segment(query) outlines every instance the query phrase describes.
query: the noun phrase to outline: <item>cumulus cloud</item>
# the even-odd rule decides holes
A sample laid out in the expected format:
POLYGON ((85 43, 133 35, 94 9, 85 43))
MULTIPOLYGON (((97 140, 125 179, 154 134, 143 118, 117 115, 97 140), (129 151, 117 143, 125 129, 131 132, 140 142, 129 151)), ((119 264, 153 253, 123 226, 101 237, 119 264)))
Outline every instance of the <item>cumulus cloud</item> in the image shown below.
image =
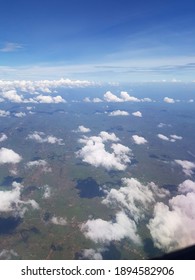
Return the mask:
POLYGON ((133 135, 132 138, 134 142, 134 143, 139 145, 142 144, 146 144, 148 141, 143 137, 137 135, 133 135))
POLYGON ((117 110, 113 111, 112 112, 107 115, 109 116, 127 116, 130 114, 126 111, 117 110))
POLYGON ((151 102, 154 101, 150 98, 147 98, 147 97, 140 100, 143 102, 151 102))
POLYGON ((61 225, 62 226, 67 225, 67 220, 65 218, 53 216, 50 221, 52 223, 56 225, 61 225))
POLYGON ((171 127, 171 124, 160 123, 156 126, 159 128, 167 127, 171 127))
POLYGON ((0 150, 0 165, 3 164, 11 163, 15 164, 20 162, 22 159, 22 157, 11 149, 9 149, 2 147, 0 150))
POLYGON ((50 198, 51 194, 51 188, 47 185, 44 186, 44 191, 43 198, 46 199, 50 198))
POLYGON ((169 103, 173 103, 171 104, 175 103, 175 100, 171 98, 167 97, 166 96, 163 100, 165 101, 163 102, 169 103))
POLYGON ((80 252, 80 254, 79 259, 88 260, 102 260, 103 258, 101 253, 105 251, 105 249, 101 249, 101 248, 96 250, 92 249, 85 249, 80 252))
POLYGON ((45 133, 36 131, 35 132, 28 135, 27 138, 28 139, 33 140, 39 143, 46 143, 53 144, 64 145, 63 140, 63 139, 55 137, 56 136, 50 135, 46 136, 45 133))
POLYGON ((89 220, 85 223, 82 224, 81 229, 85 236, 90 239, 97 243, 108 243, 112 241, 118 241, 124 238, 128 238, 134 242, 135 243, 140 245, 141 241, 137 233, 137 228, 135 222, 129 218, 128 217, 124 212, 121 211, 116 214, 116 218, 115 221, 106 221, 101 219, 97 219, 89 220))
POLYGON ((9 138, 5 135, 7 134, 1 133, 0 136, 0 142, 2 142, 8 139, 9 138))
POLYGON ((175 135, 170 135, 171 138, 175 140, 182 140, 183 138, 184 137, 180 136, 173 134, 175 135))
POLYGON ((36 161, 31 161, 26 164, 26 167, 29 168, 38 167, 42 167, 42 169, 45 173, 53 171, 52 170, 48 165, 48 163, 44 160, 34 160, 36 161))
POLYGON ((192 176, 194 173, 193 169, 194 171, 195 169, 195 163, 185 160, 175 160, 174 162, 181 166, 183 171, 185 174, 185 175, 190 176, 192 176))
POLYGON ((95 219, 89 220, 81 225, 81 229, 86 237, 89 238, 95 242, 104 243, 108 243, 115 240, 116 241, 120 240, 124 238, 128 238, 137 244, 141 244, 141 240, 137 232, 137 226, 138 222, 145 219, 151 209, 152 205, 156 202, 157 199, 163 199, 169 195, 168 191, 162 188, 159 188, 152 182, 146 185, 141 184, 139 181, 133 178, 129 179, 124 177, 122 180, 122 186, 118 189, 113 188, 108 191, 105 190, 106 197, 102 200, 102 203, 114 209, 117 209, 115 220, 107 221, 100 219, 95 219))
MULTIPOLYGON (((170 135, 170 138, 162 134, 159 134, 156 136, 162 140, 166 141, 175 142, 177 140, 181 140, 184 138, 182 136, 174 135, 176 134, 170 135)), ((159 125, 162 125, 158 127, 162 127, 165 125, 161 124, 159 125)))
POLYGON ((0 212, 13 212, 14 215, 17 214, 21 216, 24 214, 27 209, 27 208, 24 206, 29 205, 34 209, 39 209, 39 206, 36 201, 32 200, 29 200, 23 201, 21 197, 21 193, 24 187, 24 186, 19 183, 15 182, 13 182, 12 185, 12 190, 7 191, 0 191, 0 212))
POLYGON ((91 131, 90 129, 85 127, 86 126, 80 125, 76 131, 75 132, 87 133, 91 131))
POLYGON ((107 91, 104 95, 104 100, 108 102, 149 102, 153 101, 149 98, 146 98, 140 99, 136 97, 130 95, 125 91, 121 91, 120 93, 120 97, 117 96, 110 91, 107 91))
POLYGON ((12 81, 0 80, 0 88, 2 91, 11 90, 19 90, 23 92, 28 92, 32 94, 37 94, 38 92, 51 93, 52 91, 56 92, 56 89, 59 88, 63 87, 68 88, 82 88, 95 85, 95 84, 96 83, 85 80, 77 80, 63 79, 64 78, 57 80, 40 80, 36 81, 24 80, 16 80, 12 81))
POLYGON ((100 166, 105 168, 108 170, 114 169, 119 170, 125 170, 127 166, 128 165, 126 164, 131 162, 130 158, 131 154, 131 150, 127 147, 121 144, 114 144, 111 142, 115 142, 119 141, 119 139, 114 133, 110 133, 103 131, 102 131, 98 136, 84 137, 79 140, 80 144, 81 142, 85 146, 76 153, 77 157, 83 158, 82 159, 82 161, 92 165, 96 167, 100 167, 100 166), (105 142, 109 142, 110 144, 110 149, 113 151, 111 152, 106 151, 105 142))
POLYGON ((85 97, 83 100, 85 102, 89 102, 87 103, 91 102, 90 98, 89 97, 85 97))
POLYGON ((187 180, 180 184, 178 190, 181 193, 174 197, 169 200, 168 205, 163 204, 165 203, 159 202, 157 203, 154 209, 154 216, 149 222, 148 227, 154 241, 155 246, 166 251, 170 251, 193 245, 195 241, 195 187, 195 183, 189 180, 187 180))
POLYGON ((22 95, 18 95, 15 89, 10 90, 6 91, 5 91, 2 93, 1 94, 3 98, 5 98, 10 101, 16 103, 22 103, 23 101, 23 97, 22 95))
POLYGON ((17 112, 19 113, 14 113, 14 116, 19 117, 19 118, 22 117, 26 116, 26 113, 22 112, 17 112))
POLYGON ((166 141, 170 141, 170 139, 166 136, 162 134, 159 134, 156 136, 162 140, 166 141))
POLYGON ((0 111, 0 117, 5 117, 10 116, 10 112, 9 111, 1 110, 0 111))
POLYGON ((103 100, 99 98, 93 98, 92 101, 94 103, 98 103, 103 102, 103 100))
POLYGON ((10 259, 18 257, 18 255, 12 248, 11 250, 3 249, 0 253, 0 259, 5 260, 10 260, 10 259))
POLYGON ((137 222, 141 219, 145 218, 145 214, 150 210, 152 204, 154 204, 157 198, 163 198, 169 195, 168 191, 162 188, 160 188, 152 182, 146 185, 140 183, 137 179, 133 178, 129 179, 130 178, 122 178, 122 186, 120 189, 116 189, 112 188, 109 192, 108 190, 106 197, 103 199, 102 203, 112 207, 119 208, 127 213, 133 219, 137 222))
POLYGON ((34 99, 40 103, 66 103, 66 100, 64 99, 60 96, 59 95, 54 97, 50 96, 46 96, 40 95, 38 96, 34 99))
POLYGON ((142 117, 142 113, 139 111, 135 111, 137 112, 133 112, 132 115, 138 117, 142 117))
POLYGON ((81 225, 81 229, 85 236, 97 243, 107 243, 120 240, 127 237, 137 244, 142 244, 136 228, 145 223, 149 230, 155 246, 160 249, 168 252, 188 246, 193 245, 195 241, 195 182, 190 180, 186 180, 178 186, 178 194, 172 197, 170 192, 164 188, 160 188, 152 182, 144 185, 134 178, 122 178, 122 186, 118 189, 105 190, 105 197, 101 202, 115 211, 117 210, 115 219, 108 221, 101 219, 91 219, 81 225))
POLYGON ((178 189, 181 194, 183 193, 186 194, 189 192, 191 192, 195 193, 195 182, 194 182, 190 180, 185 180, 184 182, 179 185, 178 189))
POLYGON ((122 101, 135 102, 139 102, 141 101, 137 98, 133 96, 131 96, 125 91, 121 91, 120 96, 122 100, 122 101))
MULTIPOLYGON (((20 93, 18 94, 16 89, 14 88, 9 90, 4 90, 0 93, 3 98, 10 101, 10 102, 17 103, 56 103, 54 104, 61 103, 66 103, 66 100, 64 99, 59 95, 52 97, 54 96, 43 95, 41 94, 37 96, 34 98, 24 98, 24 95, 20 93)), ((39 88, 39 90, 40 90, 44 92, 51 93, 49 89, 45 90, 39 88)), ((39 94, 38 92, 34 92, 34 94, 39 94)), ((2 86, 1 82, 0 84, 0 88, 2 86)), ((20 90, 22 90, 21 88, 20 90)))
POLYGON ((119 98, 111 92, 109 91, 107 91, 104 95, 104 100, 108 102, 122 102, 122 99, 119 98))
POLYGON ((120 139, 114 134, 116 133, 109 133, 105 131, 101 131, 99 135, 101 138, 103 142, 109 141, 118 142, 120 139))

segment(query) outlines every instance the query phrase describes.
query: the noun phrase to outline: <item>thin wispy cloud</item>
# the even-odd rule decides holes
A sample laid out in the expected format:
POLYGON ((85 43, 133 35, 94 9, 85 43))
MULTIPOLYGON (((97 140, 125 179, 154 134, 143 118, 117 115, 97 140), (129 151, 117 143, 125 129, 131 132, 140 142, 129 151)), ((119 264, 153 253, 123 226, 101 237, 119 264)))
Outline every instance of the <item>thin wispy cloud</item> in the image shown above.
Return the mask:
POLYGON ((2 48, 0 48, 0 52, 6 52, 4 53, 9 52, 14 52, 18 50, 23 48, 23 45, 21 44, 11 42, 7 42, 7 44, 6 42, 2 48))

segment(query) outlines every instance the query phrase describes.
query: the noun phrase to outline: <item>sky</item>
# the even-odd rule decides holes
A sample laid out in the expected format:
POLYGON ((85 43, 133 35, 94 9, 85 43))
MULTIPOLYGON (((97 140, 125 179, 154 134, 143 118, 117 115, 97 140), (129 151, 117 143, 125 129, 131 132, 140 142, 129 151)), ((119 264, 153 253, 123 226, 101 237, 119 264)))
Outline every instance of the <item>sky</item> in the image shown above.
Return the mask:
POLYGON ((73 0, 69 1, 63 0, 5 0, 0 0, 0 79, 9 80, 20 79, 35 80, 65 78, 109 82, 139 82, 162 81, 177 81, 190 82, 195 80, 195 0, 163 0, 136 0, 73 0))

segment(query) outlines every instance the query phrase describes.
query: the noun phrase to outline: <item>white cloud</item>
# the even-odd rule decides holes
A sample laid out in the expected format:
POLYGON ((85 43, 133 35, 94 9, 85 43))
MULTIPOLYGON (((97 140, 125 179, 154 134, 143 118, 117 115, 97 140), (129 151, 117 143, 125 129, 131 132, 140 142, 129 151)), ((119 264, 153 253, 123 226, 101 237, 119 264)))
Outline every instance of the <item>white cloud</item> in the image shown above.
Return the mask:
POLYGON ((55 97, 50 96, 46 96, 40 95, 36 97, 35 100, 41 103, 66 103, 66 100, 65 100, 60 96, 59 95, 55 97))
POLYGON ((87 103, 91 102, 90 98, 89 97, 85 97, 83 100, 85 102, 89 102, 87 103))
POLYGON ((13 206, 15 203, 16 207, 19 207, 21 191, 20 185, 16 186, 14 186, 14 188, 10 191, 0 191, 0 212, 9 212, 13 210, 15 206, 13 206))
POLYGON ((51 172, 52 170, 48 165, 48 163, 44 160, 34 160, 36 161, 31 161, 26 164, 26 167, 30 168, 35 167, 42 167, 42 170, 47 173, 47 172, 51 172))
POLYGON ((109 91, 107 91, 104 95, 104 100, 108 102, 123 102, 123 100, 119 98, 111 92, 109 91))
POLYGON ((151 98, 147 98, 147 97, 140 100, 143 102, 152 102, 152 99, 151 98))
POLYGON ((50 198, 51 194, 51 188, 47 185, 44 186, 44 191, 43 198, 46 199, 50 198))
POLYGON ((178 189, 181 193, 169 200, 168 205, 166 205, 163 203, 157 203, 154 209, 154 216, 149 222, 148 227, 154 241, 155 246, 166 251, 170 251, 193 245, 195 241, 195 186, 194 188, 195 183, 189 180, 187 180, 180 184, 178 189), (185 195, 182 193, 186 193, 185 195))
POLYGON ((81 229, 86 237, 87 238, 89 238, 95 242, 98 243, 98 242, 103 243, 108 243, 112 241, 118 241, 124 238, 128 238, 137 244, 141 245, 141 241, 137 233, 137 228, 135 223, 133 220, 129 219, 125 213, 121 211, 116 214, 116 220, 114 221, 107 221, 100 219, 89 220, 85 223, 82 224, 81 229))
POLYGON ((54 92, 55 94, 57 88, 63 88, 61 87, 70 88, 81 88, 95 85, 95 83, 84 80, 77 80, 63 79, 64 78, 57 80, 39 80, 35 81, 25 80, 16 80, 10 81, 4 80, 0 80, 0 89, 2 89, 2 91, 15 90, 19 90, 23 92, 27 92, 33 94, 39 94, 39 92, 50 93, 54 92))
POLYGON ((27 138, 28 139, 33 140, 39 143, 48 143, 53 144, 64 145, 63 140, 64 139, 58 138, 54 137, 56 136, 50 135, 46 136, 45 133, 36 131, 33 133, 28 135, 27 138))
POLYGON ((0 49, 0 52, 13 52, 19 49, 21 49, 24 47, 20 44, 11 42, 6 42, 8 43, 5 43, 4 47, 0 49))
POLYGON ((37 203, 33 200, 29 200, 23 201, 21 198, 21 192, 24 187, 24 186, 19 183, 15 182, 13 182, 12 185, 12 190, 6 191, 0 191, 0 212, 13 212, 13 214, 17 214, 16 213, 21 216, 24 214, 27 209, 27 208, 23 206, 27 205, 32 205, 30 206, 34 209, 39 209, 39 207, 37 203))
POLYGON ((93 98, 92 101, 94 103, 98 103, 103 102, 103 100, 99 98, 93 98))
POLYGON ((96 243, 108 243, 115 240, 117 241, 127 237, 137 244, 141 244, 141 240, 137 233, 137 227, 145 223, 149 230, 155 246, 160 249, 166 251, 171 251, 192 245, 194 244, 195 240, 195 182, 190 180, 186 180, 178 186, 178 194, 168 199, 171 195, 169 191, 163 188, 160 188, 152 182, 145 185, 141 183, 136 179, 122 178, 122 186, 118 189, 105 190, 106 195, 102 202, 113 210, 117 210, 116 218, 115 220, 107 221, 100 219, 95 219, 89 220, 81 225, 81 229, 85 236, 96 243))
POLYGON ((184 138, 182 136, 174 135, 170 135, 171 138, 175 140, 182 140, 184 138))
POLYGON ((3 249, 0 253, 0 259, 5 260, 9 260, 13 258, 18 257, 18 255, 12 248, 11 250, 3 249))
POLYGON ((139 102, 141 101, 137 98, 133 96, 130 96, 127 92, 123 91, 121 91, 120 96, 122 100, 122 101, 135 102, 139 102))
POLYGON ((169 103, 173 103, 171 104, 175 103, 175 100, 171 98, 167 97, 165 97, 164 100, 164 102, 169 103))
MULTIPOLYGON (((162 140, 166 141, 175 142, 176 140, 180 140, 184 138, 183 137, 173 134, 174 135, 170 135, 170 138, 162 134, 159 134, 156 136, 162 140)), ((162 127, 166 126, 166 125, 162 123, 158 125, 158 127, 162 127)))
POLYGON ((90 249, 84 249, 83 251, 82 249, 82 254, 80 258, 78 259, 89 260, 102 260, 103 258, 101 253, 103 253, 101 252, 105 250, 103 249, 96 249, 98 250, 90 249))
POLYGON ((0 136, 0 142, 2 142, 8 139, 9 138, 5 135, 7 134, 1 133, 0 136))
POLYGON ((90 129, 85 127, 82 125, 80 125, 76 131, 76 132, 87 133, 91 131, 90 129))
POLYGON ((121 91, 120 96, 121 97, 118 97, 111 92, 109 91, 107 91, 104 95, 104 100, 108 102, 134 102, 147 101, 149 100, 143 100, 145 99, 141 100, 136 97, 132 96, 131 96, 126 92, 125 91, 121 91))
POLYGON ((120 140, 114 133, 109 133, 105 131, 101 131, 99 134, 99 135, 101 138, 103 142, 110 141, 116 142, 120 140))
POLYGON ((27 106, 26 109, 30 111, 31 110, 35 107, 29 106, 27 106))
POLYGON ((130 114, 128 112, 119 110, 115 110, 117 111, 112 111, 112 112, 107 115, 109 116, 127 116, 130 114))
POLYGON ((134 142, 134 143, 139 145, 142 144, 146 144, 148 141, 143 137, 137 135, 133 135, 132 138, 134 142))
POLYGON ((22 117, 26 116, 26 113, 22 112, 17 112, 19 113, 15 113, 14 116, 19 117, 19 118, 22 117))
POLYGON ((53 216, 50 221, 52 221, 50 222, 56 225, 61 225, 62 226, 67 225, 67 222, 65 218, 53 216))
POLYGON ((194 99, 190 99, 189 98, 188 103, 193 103, 194 101, 194 99))
POLYGON ((161 128, 166 126, 167 125, 163 123, 159 123, 157 127, 161 128))
POLYGON ((162 140, 166 141, 170 141, 170 139, 166 136, 162 134, 159 134, 156 136, 162 140))
POLYGON ((23 101, 23 97, 22 95, 18 95, 15 89, 11 89, 13 90, 4 91, 4 92, 0 94, 4 97, 2 98, 5 98, 12 102, 17 103, 22 103, 23 101))
POLYGON ((178 190, 180 193, 188 194, 186 193, 191 192, 195 193, 195 182, 194 182, 190 180, 185 180, 184 182, 179 185, 178 190))
POLYGON ((92 165, 96 167, 100 167, 101 166, 107 169, 108 170, 114 169, 119 170, 125 170, 127 166, 127 163, 130 163, 131 150, 127 147, 121 144, 111 144, 110 149, 114 152, 110 152, 106 151, 104 142, 116 142, 120 140, 118 139, 114 133, 110 133, 110 134, 104 131, 103 131, 98 135, 100 136, 83 137, 83 138, 79 140, 79 142, 85 145, 85 146, 76 153, 77 157, 83 158, 82 159, 82 161, 92 165))
POLYGON ((0 117, 5 117, 10 116, 10 112, 9 111, 1 110, 0 111, 0 117))
POLYGON ((109 191, 108 191, 106 196, 102 203, 112 207, 119 208, 127 213, 133 219, 137 222, 141 219, 143 219, 148 212, 151 207, 155 202, 157 198, 163 198, 169 195, 169 192, 162 188, 159 188, 152 182, 146 185, 141 184, 137 179, 133 178, 129 179, 130 178, 122 178, 122 187, 119 189, 115 189, 113 188, 109 191))
POLYGON ((0 150, 0 166, 1 164, 12 163, 19 163, 22 159, 22 157, 20 155, 13 151, 13 150, 2 147, 0 150))
POLYGON ((175 160, 175 164, 176 163, 182 167, 183 171, 185 174, 185 175, 190 176, 192 176, 194 172, 193 170, 195 170, 195 163, 185 160, 175 160))
POLYGON ((138 117, 142 117, 142 113, 139 111, 135 111, 137 112, 133 112, 132 115, 138 117))

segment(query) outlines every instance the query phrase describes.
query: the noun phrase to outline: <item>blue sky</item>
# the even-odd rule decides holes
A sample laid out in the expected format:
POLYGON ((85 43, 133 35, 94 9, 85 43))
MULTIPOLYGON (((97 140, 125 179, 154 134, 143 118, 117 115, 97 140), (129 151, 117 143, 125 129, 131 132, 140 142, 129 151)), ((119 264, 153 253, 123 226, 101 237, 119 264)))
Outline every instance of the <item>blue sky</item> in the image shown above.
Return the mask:
POLYGON ((178 1, 180 0, 136 0, 73 0, 69 1, 63 0, 16 0, 0 0, 0 79, 54 79, 63 77, 73 79, 84 79, 97 81, 128 82, 163 80, 170 81, 174 80, 189 81, 195 81, 195 0, 178 1))

